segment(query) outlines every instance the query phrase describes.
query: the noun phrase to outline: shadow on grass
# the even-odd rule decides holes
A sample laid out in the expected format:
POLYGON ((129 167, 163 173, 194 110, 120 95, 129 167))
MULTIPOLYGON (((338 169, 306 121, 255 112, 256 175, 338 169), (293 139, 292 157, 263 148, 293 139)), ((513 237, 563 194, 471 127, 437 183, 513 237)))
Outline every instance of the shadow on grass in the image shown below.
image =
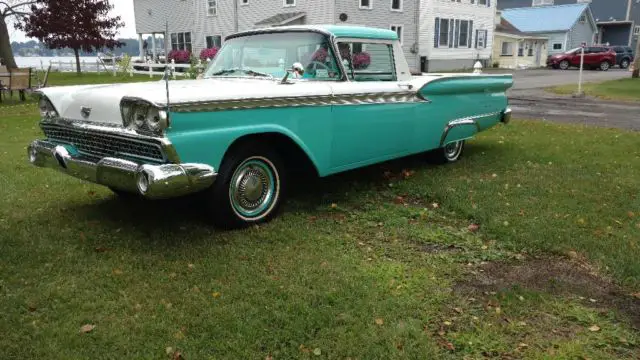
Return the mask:
MULTIPOLYGON (((72 217, 71 221, 102 227, 106 231, 114 228, 141 238, 158 237, 166 238, 168 246, 174 236, 183 235, 185 229, 202 231, 206 235, 201 241, 209 241, 213 236, 236 231, 227 231, 214 227, 208 217, 204 202, 208 201, 204 192, 184 197, 164 200, 126 199, 113 195, 89 202, 71 204, 64 209, 66 216, 72 217)), ((474 157, 483 152, 495 152, 494 156, 499 157, 504 148, 475 144, 469 144, 465 151, 465 156, 459 164, 445 165, 434 165, 428 162, 426 154, 418 154, 365 167, 322 178, 308 175, 298 175, 289 179, 289 193, 279 215, 293 213, 307 217, 317 212, 319 208, 326 207, 333 203, 348 204, 349 207, 358 208, 361 200, 369 195, 389 190, 389 183, 404 180, 403 174, 407 171, 433 171, 450 166, 459 166, 473 161, 474 157)), ((446 173, 438 172, 435 176, 446 179, 446 173)), ((275 226, 282 226, 286 228, 291 225, 278 222, 275 226)), ((189 233, 191 240, 198 241, 193 233, 189 233)))

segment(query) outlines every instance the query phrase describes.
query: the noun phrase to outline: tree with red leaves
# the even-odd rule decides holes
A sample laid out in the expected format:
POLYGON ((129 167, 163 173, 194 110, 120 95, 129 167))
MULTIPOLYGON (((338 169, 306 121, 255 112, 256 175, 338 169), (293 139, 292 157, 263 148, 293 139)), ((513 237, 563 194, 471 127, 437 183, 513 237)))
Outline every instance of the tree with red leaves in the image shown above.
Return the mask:
POLYGON ((77 73, 81 73, 79 54, 80 50, 90 52, 103 48, 113 49, 125 45, 116 40, 117 30, 125 25, 119 16, 113 17, 109 16, 109 12, 113 7, 108 0, 37 0, 36 4, 31 6, 31 13, 25 16, 24 22, 18 26, 23 29, 27 36, 36 38, 43 42, 51 49, 69 48, 75 51, 77 73))

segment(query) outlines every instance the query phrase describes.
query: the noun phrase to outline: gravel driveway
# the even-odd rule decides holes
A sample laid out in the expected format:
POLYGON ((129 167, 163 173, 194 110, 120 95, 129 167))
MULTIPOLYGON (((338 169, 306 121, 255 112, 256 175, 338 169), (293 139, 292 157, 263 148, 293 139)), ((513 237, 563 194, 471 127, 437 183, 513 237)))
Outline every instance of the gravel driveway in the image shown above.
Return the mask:
MULTIPOLYGON (((514 76, 514 86, 508 93, 510 104, 516 118, 580 124, 628 129, 640 131, 640 102, 626 102, 610 101, 588 97, 584 98, 574 98, 570 96, 556 95, 543 90, 547 87, 575 83, 577 88, 578 70, 542 70, 492 71, 490 72, 511 72, 514 76)), ((598 82, 630 77, 630 72, 618 69, 612 69, 606 72, 598 71, 583 71, 584 82, 598 82)))

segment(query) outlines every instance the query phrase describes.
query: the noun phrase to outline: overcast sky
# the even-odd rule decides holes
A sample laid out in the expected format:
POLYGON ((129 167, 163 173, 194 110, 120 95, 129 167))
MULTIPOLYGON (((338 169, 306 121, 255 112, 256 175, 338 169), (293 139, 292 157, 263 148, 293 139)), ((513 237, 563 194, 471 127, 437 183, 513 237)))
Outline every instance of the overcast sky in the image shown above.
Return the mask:
MULTIPOLYGON (((124 38, 137 38, 135 31, 135 21, 133 7, 133 0, 110 0, 110 3, 115 7, 112 11, 112 15, 120 16, 125 23, 124 27, 119 30, 119 37, 124 38)), ((16 30, 10 24, 9 29, 11 41, 25 41, 26 39, 23 33, 16 30)))

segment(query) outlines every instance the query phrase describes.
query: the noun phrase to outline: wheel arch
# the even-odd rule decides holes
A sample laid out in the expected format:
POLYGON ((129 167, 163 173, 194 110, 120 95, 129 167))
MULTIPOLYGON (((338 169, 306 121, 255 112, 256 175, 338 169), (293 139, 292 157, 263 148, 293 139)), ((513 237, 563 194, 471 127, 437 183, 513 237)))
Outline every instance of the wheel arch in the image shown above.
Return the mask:
POLYGON ((310 172, 317 176, 321 173, 316 161, 310 150, 306 147, 302 141, 293 134, 283 132, 274 130, 266 130, 245 134, 235 138, 227 148, 222 158, 223 159, 236 148, 245 144, 258 142, 269 146, 276 150, 285 162, 286 166, 292 169, 304 172, 310 172))

